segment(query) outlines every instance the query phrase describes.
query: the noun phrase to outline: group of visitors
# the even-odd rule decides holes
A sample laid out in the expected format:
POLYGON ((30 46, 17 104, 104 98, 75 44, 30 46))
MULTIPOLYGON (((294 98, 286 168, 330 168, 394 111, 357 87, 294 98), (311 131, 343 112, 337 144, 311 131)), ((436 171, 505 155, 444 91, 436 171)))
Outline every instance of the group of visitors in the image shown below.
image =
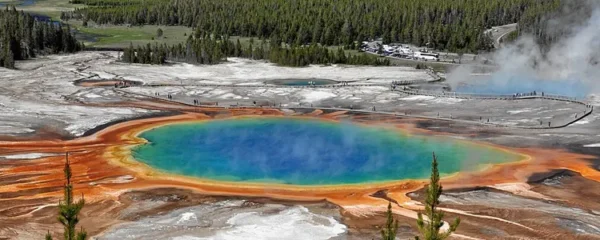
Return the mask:
POLYGON ((114 84, 115 89, 116 88, 124 88, 132 85, 132 84, 126 81, 120 81, 114 84))
MULTIPOLYGON (((531 91, 533 92, 525 93, 517 93, 513 94, 513 98, 520 97, 533 96, 537 96, 537 92, 535 91, 531 91)), ((542 97, 546 94, 543 92, 541 92, 541 95, 542 97)))
MULTIPOLYGON (((160 97, 160 93, 159 92, 155 92, 154 95, 156 97, 160 97)), ((167 98, 170 99, 172 99, 172 95, 171 94, 167 94, 167 98)))

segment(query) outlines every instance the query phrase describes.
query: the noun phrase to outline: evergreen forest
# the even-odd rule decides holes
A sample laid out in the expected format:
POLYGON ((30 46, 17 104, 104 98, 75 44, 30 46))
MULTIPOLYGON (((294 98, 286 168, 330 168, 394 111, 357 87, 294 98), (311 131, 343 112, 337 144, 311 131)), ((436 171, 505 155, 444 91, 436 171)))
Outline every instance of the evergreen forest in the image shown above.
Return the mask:
POLYGON ((297 46, 285 46, 282 42, 275 39, 270 40, 268 46, 264 40, 257 47, 252 43, 245 47, 240 43, 239 38, 235 43, 227 37, 218 37, 206 35, 200 35, 190 36, 186 43, 182 43, 170 46, 158 44, 135 47, 132 45, 125 49, 121 58, 124 62, 150 64, 163 64, 168 60, 198 64, 217 64, 225 61, 227 57, 238 57, 259 60, 263 59, 282 66, 293 66, 297 67, 306 66, 310 64, 319 64, 323 65, 332 64, 366 65, 382 66, 390 65, 389 59, 379 58, 375 56, 362 54, 351 55, 346 54, 342 47, 332 50, 319 45, 297 46))
POLYGON ((339 45, 345 46, 357 41, 382 38, 384 42, 399 42, 431 47, 439 50, 475 52, 493 49, 493 42, 484 32, 491 27, 518 22, 523 24, 521 29, 531 32, 540 31, 538 27, 543 20, 546 13, 557 9, 560 5, 561 0, 369 0, 304 0, 300 1, 278 0, 154 0, 72 0, 73 3, 82 3, 88 6, 61 14, 62 20, 79 19, 85 22, 92 21, 98 24, 165 25, 181 25, 199 29, 212 35, 256 37, 262 39, 280 38, 283 42, 292 45, 321 44, 325 46, 339 45))
POLYGON ((15 68, 15 60, 23 60, 35 57, 39 55, 63 53, 70 53, 82 50, 83 45, 78 42, 73 35, 69 27, 56 22, 41 21, 37 19, 29 14, 16 10, 14 7, 0 10, 0 67, 15 68))

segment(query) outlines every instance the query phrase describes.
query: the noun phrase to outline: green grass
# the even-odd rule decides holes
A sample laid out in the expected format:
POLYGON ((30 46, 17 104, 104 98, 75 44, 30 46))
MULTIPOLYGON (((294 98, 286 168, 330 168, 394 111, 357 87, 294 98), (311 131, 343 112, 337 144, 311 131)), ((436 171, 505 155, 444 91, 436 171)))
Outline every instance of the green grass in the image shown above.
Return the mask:
POLYGON ((84 41, 86 46, 101 47, 112 47, 116 48, 127 47, 132 43, 134 46, 150 44, 164 44, 171 45, 184 42, 192 31, 190 28, 178 26, 134 26, 130 27, 124 26, 95 26, 83 27, 80 23, 70 22, 71 26, 77 29, 81 34, 95 37, 98 40, 94 42, 84 41), (159 38, 156 34, 158 28, 163 29, 163 36, 159 38))
POLYGON ((78 4, 70 4, 68 0, 37 0, 34 4, 29 6, 17 7, 18 10, 22 10, 28 12, 44 15, 51 17, 52 19, 56 21, 60 20, 60 15, 62 11, 70 11, 75 8, 79 8, 84 7, 84 5, 78 4))
POLYGON ((77 28, 81 33, 96 36, 98 40, 95 42, 84 42, 89 46, 102 46, 123 47, 126 45, 122 45, 128 42, 140 42, 151 41, 153 35, 140 30, 141 29, 125 29, 121 27, 117 27, 109 26, 111 27, 87 28, 79 27, 77 28))
MULTIPOLYGON (((73 29, 77 29, 81 34, 78 36, 83 36, 82 40, 87 46, 100 47, 127 47, 131 42, 135 45, 145 45, 148 43, 154 44, 155 43, 161 44, 165 43, 169 45, 184 42, 187 38, 184 34, 188 35, 192 33, 191 28, 176 26, 149 26, 137 27, 115 26, 96 26, 92 23, 87 27, 83 27, 81 21, 69 21, 67 22, 73 29), (159 38, 156 37, 156 32, 159 27, 163 30, 163 37, 159 38), (89 39, 95 39, 95 42, 90 42, 89 39)), ((56 21, 60 21, 60 14, 64 11, 70 11, 76 8, 84 7, 84 5, 78 4, 70 4, 68 0, 39 0, 34 4, 29 6, 19 7, 17 9, 37 14, 45 15, 50 17, 56 21)), ((15 1, 13 0, 0 0, 1 1, 15 1)))

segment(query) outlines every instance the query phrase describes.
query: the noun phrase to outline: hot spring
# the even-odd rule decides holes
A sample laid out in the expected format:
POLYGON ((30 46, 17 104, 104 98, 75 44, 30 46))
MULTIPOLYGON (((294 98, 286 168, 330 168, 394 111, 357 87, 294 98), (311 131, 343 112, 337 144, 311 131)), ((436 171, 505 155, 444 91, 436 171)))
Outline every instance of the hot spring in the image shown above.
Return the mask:
POLYGON ((133 155, 136 159, 154 168, 168 173, 220 181, 262 183, 274 183, 296 185, 323 185, 354 184, 411 179, 424 179, 429 177, 432 151, 437 154, 442 176, 462 171, 477 171, 489 165, 521 160, 523 156, 489 146, 443 137, 408 134, 391 127, 369 126, 351 123, 291 118, 261 118, 257 117, 166 125, 143 132, 138 136, 147 139, 148 143, 134 148, 133 155))
POLYGON ((496 73, 492 75, 484 77, 470 77, 467 81, 461 82, 453 87, 453 91, 464 93, 475 94, 511 95, 518 93, 530 93, 535 91, 539 94, 543 93, 579 98, 585 98, 589 93, 590 87, 585 82, 572 79, 551 80, 534 77, 527 75, 523 75, 496 73))

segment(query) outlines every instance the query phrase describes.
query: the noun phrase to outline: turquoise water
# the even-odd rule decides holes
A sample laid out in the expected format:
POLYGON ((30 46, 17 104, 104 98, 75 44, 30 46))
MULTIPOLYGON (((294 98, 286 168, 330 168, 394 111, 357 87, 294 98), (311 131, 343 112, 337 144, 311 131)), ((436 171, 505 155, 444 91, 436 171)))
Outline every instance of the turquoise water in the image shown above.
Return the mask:
POLYGON ((172 124, 147 131, 139 135, 150 142, 135 148, 133 152, 135 158, 154 168, 171 173, 208 179, 227 181, 278 183, 298 185, 323 185, 350 184, 408 179, 424 179, 429 177, 432 151, 438 156, 440 172, 444 174, 477 170, 488 164, 518 160, 518 156, 491 148, 440 137, 407 135, 391 128, 364 126, 348 123, 338 123, 315 120, 280 118, 243 118, 228 120, 217 120, 198 123, 172 124))
POLYGON ((539 95, 543 92, 546 94, 553 94, 578 98, 585 98, 590 92, 590 86, 583 81, 576 78, 570 79, 559 79, 551 80, 543 78, 539 78, 523 73, 512 73, 498 72, 489 77, 472 79, 468 84, 456 86, 455 91, 464 93, 481 94, 488 94, 511 95, 517 93, 530 93, 534 91, 539 95))

